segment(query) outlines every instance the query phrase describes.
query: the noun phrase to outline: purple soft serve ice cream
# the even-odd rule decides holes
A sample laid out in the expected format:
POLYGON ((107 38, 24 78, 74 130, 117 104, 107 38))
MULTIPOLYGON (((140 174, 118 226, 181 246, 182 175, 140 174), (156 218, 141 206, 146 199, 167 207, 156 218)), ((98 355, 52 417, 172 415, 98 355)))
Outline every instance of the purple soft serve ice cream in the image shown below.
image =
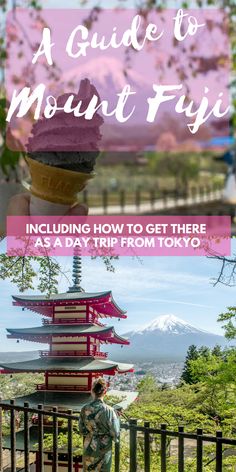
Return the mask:
MULTIPOLYGON (((96 111, 91 119, 87 120, 84 116, 77 117, 72 113, 67 113, 63 110, 57 110, 52 118, 41 118, 32 128, 32 135, 28 141, 27 150, 29 157, 38 161, 44 164, 69 170, 79 172, 90 173, 93 171, 99 152, 99 144, 101 137, 100 128, 104 121, 102 117, 96 111)), ((81 111, 85 111, 94 95, 99 98, 98 92, 88 79, 81 80, 81 82, 78 94, 74 96, 71 106, 74 108, 82 101, 81 111)), ((57 105, 62 108, 71 94, 64 94, 58 98, 57 105)))

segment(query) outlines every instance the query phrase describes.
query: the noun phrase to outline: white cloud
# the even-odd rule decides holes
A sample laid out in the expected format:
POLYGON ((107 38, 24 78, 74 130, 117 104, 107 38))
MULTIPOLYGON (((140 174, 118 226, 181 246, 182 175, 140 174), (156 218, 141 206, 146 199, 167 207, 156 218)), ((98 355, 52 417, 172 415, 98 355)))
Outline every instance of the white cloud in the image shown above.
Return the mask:
POLYGON ((138 266, 134 270, 134 267, 125 266, 119 267, 115 273, 110 273, 105 270, 104 267, 96 267, 95 272, 92 266, 86 268, 85 286, 90 290, 90 287, 94 287, 96 281, 96 290, 100 290, 112 288, 114 292, 121 296, 125 295, 128 299, 131 293, 136 300, 139 294, 149 294, 155 290, 161 292, 165 291, 178 292, 186 292, 186 286, 188 290, 192 289, 196 292, 196 286, 203 288, 209 284, 209 278, 205 276, 195 275, 190 273, 174 271, 173 272, 160 269, 156 269, 152 267, 138 266))
MULTIPOLYGON (((174 300, 170 298, 168 299, 157 298, 143 297, 138 296, 134 297, 131 297, 131 302, 132 300, 141 301, 148 301, 154 303, 158 302, 164 303, 166 304, 171 303, 189 306, 207 308, 216 308, 216 306, 204 304, 202 304, 187 302, 180 300, 174 300)), ((129 297, 125 298, 129 301, 130 301, 130 298, 129 297)))

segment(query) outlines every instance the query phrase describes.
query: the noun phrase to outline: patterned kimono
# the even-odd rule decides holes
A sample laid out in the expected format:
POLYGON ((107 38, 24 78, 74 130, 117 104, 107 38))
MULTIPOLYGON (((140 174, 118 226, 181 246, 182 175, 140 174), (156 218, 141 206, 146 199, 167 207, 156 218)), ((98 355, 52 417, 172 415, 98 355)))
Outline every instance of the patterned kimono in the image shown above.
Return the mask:
POLYGON ((83 463, 83 471, 86 472, 92 471, 101 472, 110 472, 112 460, 112 440, 118 440, 120 429, 120 424, 114 409, 105 404, 101 399, 96 399, 83 407, 81 411, 79 425, 79 429, 84 438, 83 463))

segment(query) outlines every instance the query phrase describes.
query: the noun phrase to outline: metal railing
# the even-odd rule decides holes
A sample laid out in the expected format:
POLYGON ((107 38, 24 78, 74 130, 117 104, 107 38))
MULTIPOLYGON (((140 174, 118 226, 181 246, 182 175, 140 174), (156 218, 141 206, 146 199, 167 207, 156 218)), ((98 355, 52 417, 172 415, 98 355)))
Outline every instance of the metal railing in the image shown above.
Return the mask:
POLYGON ((61 391, 59 392, 66 391, 70 391, 85 392, 89 392, 88 388, 87 386, 77 385, 60 385, 52 384, 48 385, 44 384, 37 384, 36 386, 36 390, 39 391, 61 391))
POLYGON ((223 189, 222 185, 215 184, 213 185, 208 185, 188 188, 185 192, 180 192, 179 189, 167 190, 159 190, 155 188, 152 188, 146 191, 139 186, 133 194, 131 199, 129 193, 122 189, 118 191, 116 200, 114 203, 113 193, 105 189, 100 194, 100 201, 98 201, 95 207, 87 191, 84 192, 84 202, 89 205, 91 215, 116 214, 144 214, 147 212, 154 212, 165 211, 176 208, 180 208, 184 206, 190 207, 204 203, 212 202, 220 200, 222 196, 223 189))
POLYGON ((52 351, 40 351, 40 357, 77 357, 75 356, 82 357, 86 357, 91 356, 99 358, 105 359, 109 356, 107 352, 102 352, 92 349, 88 351, 90 352, 84 351, 75 350, 63 351, 54 350, 52 351))
POLYGON ((49 319, 43 318, 42 323, 43 321, 43 325, 58 325, 65 324, 69 325, 73 324, 95 324, 99 326, 105 326, 99 321, 98 321, 97 317, 93 316, 89 316, 89 318, 88 319, 72 318, 49 319))
MULTIPOLYGON (((144 472, 150 472, 151 468, 151 444, 153 436, 158 436, 160 439, 160 469, 156 472, 168 472, 167 453, 167 447, 168 439, 177 439, 178 447, 176 466, 176 471, 181 472, 185 472, 185 440, 191 440, 195 443, 196 455, 195 465, 193 471, 198 472, 203 472, 205 466, 203 460, 203 449, 204 445, 215 445, 215 452, 211 458, 210 462, 215 464, 214 468, 215 472, 223 472, 223 460, 224 456, 223 449, 223 445, 236 446, 236 439, 224 438, 221 431, 216 432, 216 436, 210 435, 205 435, 202 429, 197 429, 196 433, 189 433, 184 431, 184 427, 179 426, 178 431, 171 431, 167 429, 167 425, 163 424, 158 428, 150 427, 150 422, 144 422, 143 426, 139 425, 135 419, 131 419, 128 424, 123 424, 121 427, 129 431, 130 472, 137 472, 137 454, 138 436, 142 434, 144 442, 143 452, 144 456, 144 472)), ((115 472, 119 472, 120 468, 119 457, 120 457, 119 442, 115 447, 115 456, 116 460, 115 467, 115 472)))
POLYGON ((68 318, 59 318, 54 320, 52 319, 43 319, 43 325, 52 325, 69 324, 67 325, 74 324, 86 324, 93 323, 95 322, 94 317, 91 316, 87 319, 83 319, 74 317, 68 318))
MULTIPOLYGON (((0 472, 6 470, 17 471, 17 451, 19 447, 17 441, 17 427, 19 414, 21 418, 21 432, 23 436, 23 441, 20 450, 24 457, 24 466, 21 470, 25 472, 30 472, 31 463, 35 463, 37 471, 44 472, 45 464, 50 465, 52 472, 58 472, 60 463, 64 461, 64 471, 73 472, 73 462, 76 462, 76 470, 82 470, 82 456, 73 457, 73 423, 77 427, 79 418, 69 410, 65 413, 59 413, 57 407, 47 410, 41 404, 36 408, 30 408, 28 403, 24 403, 24 407, 16 406, 13 400, 8 404, 0 403, 0 472), (6 447, 3 433, 3 411, 9 415, 9 443, 6 447), (58 439, 59 429, 62 423, 67 434, 67 444, 63 451, 59 448, 58 439), (44 439, 45 430, 50 424, 50 431, 52 435, 52 445, 50 449, 45 450, 44 439), (30 432, 32 424, 37 433, 34 442, 34 450, 35 462, 30 459, 32 449, 30 432), (4 464, 4 449, 9 449, 9 465, 4 464)), ((196 433, 186 433, 183 427, 179 427, 177 431, 169 431, 166 424, 162 424, 160 428, 150 427, 150 423, 146 422, 142 425, 138 424, 137 420, 132 419, 120 426, 127 436, 126 440, 129 444, 129 464, 127 472, 138 472, 138 443, 142 440, 143 465, 141 469, 145 472, 150 472, 153 455, 158 454, 160 459, 156 472, 168 472, 168 442, 173 439, 177 440, 178 449, 176 456, 176 471, 185 472, 185 440, 194 442, 196 461, 193 471, 203 472, 204 468, 203 459, 203 449, 206 444, 214 445, 213 457, 211 461, 214 465, 215 472, 223 472, 224 455, 223 446, 236 446, 236 439, 223 438, 221 430, 217 432, 215 436, 203 434, 203 429, 198 429, 196 433), (153 452, 151 445, 154 437, 158 438, 158 451, 153 452)), ((121 472, 120 444, 118 441, 115 445, 114 458, 114 472, 121 472)))

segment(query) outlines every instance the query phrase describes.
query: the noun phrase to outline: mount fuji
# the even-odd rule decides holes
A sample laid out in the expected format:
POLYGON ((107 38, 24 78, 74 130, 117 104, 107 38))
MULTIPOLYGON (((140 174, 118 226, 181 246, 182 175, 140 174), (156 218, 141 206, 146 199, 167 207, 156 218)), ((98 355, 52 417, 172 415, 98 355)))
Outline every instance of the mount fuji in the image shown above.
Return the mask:
POLYGON ((217 344, 224 347, 227 343, 224 337, 195 327, 181 319, 173 315, 164 315, 155 319, 150 323, 140 329, 125 333, 123 336, 128 338, 130 342, 130 346, 125 346, 121 349, 114 345, 109 347, 109 355, 111 359, 115 355, 118 360, 132 361, 153 360, 180 361, 185 358, 188 347, 193 344, 199 347, 203 345, 212 348, 217 344))
MULTIPOLYGON (((120 123, 114 113, 107 116, 103 115, 104 121, 102 129, 102 135, 101 147, 107 150, 111 148, 129 150, 133 148, 141 149, 156 145, 158 139, 162 133, 171 132, 177 136, 179 142, 189 139, 188 120, 184 114, 181 115, 181 121, 174 112, 172 101, 163 101, 160 106, 155 121, 149 123, 147 120, 148 106, 148 98, 155 97, 155 93, 153 89, 153 83, 158 84, 164 82, 155 66, 152 71, 143 65, 142 69, 133 63, 132 67, 128 67, 122 58, 118 58, 110 55, 100 55, 89 60, 82 61, 78 66, 65 70, 61 77, 60 84, 62 88, 61 92, 69 91, 74 93, 78 90, 81 79, 88 78, 97 89, 101 100, 107 100, 109 105, 108 109, 110 113, 116 109, 119 95, 127 84, 131 86, 130 94, 125 105, 125 116, 131 114, 128 120, 124 123, 120 123)), ((176 92, 176 97, 181 96, 181 92, 176 92)), ((208 123, 204 126, 208 129, 208 123)), ((200 135, 198 131, 198 142, 200 135)))
POLYGON ((113 95, 120 92, 127 83, 129 83, 134 91, 140 90, 143 88, 150 91, 150 82, 145 78, 145 74, 142 75, 140 72, 136 71, 132 68, 128 69, 122 61, 114 57, 100 56, 79 65, 79 67, 76 67, 67 71, 63 74, 62 79, 65 83, 70 83, 72 82, 78 85, 80 80, 87 77, 94 83, 98 90, 99 94, 105 98, 109 98, 108 95, 113 95))

